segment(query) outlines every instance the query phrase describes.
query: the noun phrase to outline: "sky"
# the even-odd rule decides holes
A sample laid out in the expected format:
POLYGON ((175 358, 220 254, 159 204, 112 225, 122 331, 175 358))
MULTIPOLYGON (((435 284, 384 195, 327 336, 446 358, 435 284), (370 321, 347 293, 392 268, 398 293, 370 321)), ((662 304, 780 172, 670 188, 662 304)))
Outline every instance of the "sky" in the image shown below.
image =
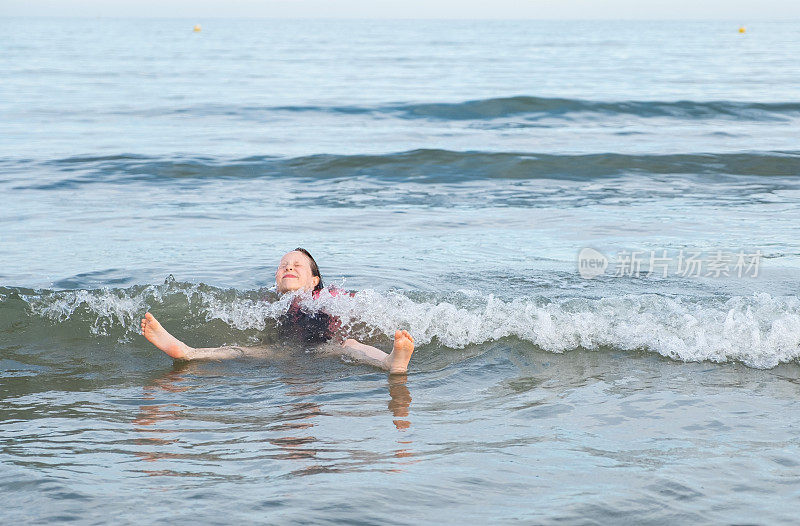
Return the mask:
POLYGON ((800 0, 488 0, 0 0, 0 16, 171 17, 194 19, 225 17, 272 18, 411 18, 538 19, 688 19, 735 20, 744 23, 754 20, 800 19, 800 0))

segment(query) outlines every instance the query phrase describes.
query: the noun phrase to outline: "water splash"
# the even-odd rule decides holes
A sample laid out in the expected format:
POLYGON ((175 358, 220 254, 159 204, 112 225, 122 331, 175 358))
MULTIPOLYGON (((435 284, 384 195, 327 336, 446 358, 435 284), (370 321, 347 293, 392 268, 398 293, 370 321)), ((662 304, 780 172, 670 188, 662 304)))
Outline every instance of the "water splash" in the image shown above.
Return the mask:
MULTIPOLYGON (((390 338, 399 327, 411 331, 420 346, 432 344, 454 350, 506 338, 522 340, 548 352, 561 353, 580 348, 596 350, 606 348, 655 352, 665 357, 686 361, 741 362, 751 367, 768 368, 800 358, 800 300, 796 296, 776 297, 763 293, 747 296, 694 298, 672 298, 654 294, 613 296, 597 299, 579 297, 555 300, 528 296, 505 301, 489 295, 464 294, 441 301, 435 297, 422 300, 403 293, 362 290, 354 296, 324 294, 317 300, 305 295, 297 299, 310 311, 322 309, 341 318, 343 329, 352 337, 363 339, 390 338)), ((222 321, 232 332, 265 331, 287 311, 294 297, 256 291, 223 290, 205 285, 169 282, 162 285, 112 289, 61 291, 28 291, 23 293, 7 288, 0 291, 0 309, 14 309, 14 299, 23 301, 28 331, 35 331, 44 324, 68 325, 88 339, 101 335, 116 335, 124 342, 139 334, 139 320, 146 311, 169 312, 173 318, 198 323, 222 321)))

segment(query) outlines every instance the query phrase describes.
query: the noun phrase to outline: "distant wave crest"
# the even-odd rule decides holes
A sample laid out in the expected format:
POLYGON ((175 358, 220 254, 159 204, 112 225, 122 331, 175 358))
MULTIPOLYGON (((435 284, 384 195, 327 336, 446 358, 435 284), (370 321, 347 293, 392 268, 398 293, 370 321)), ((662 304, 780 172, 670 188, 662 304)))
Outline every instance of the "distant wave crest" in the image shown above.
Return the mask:
POLYGON ((45 162, 62 176, 34 182, 26 179, 16 187, 23 189, 46 189, 108 183, 144 182, 169 184, 186 179, 211 181, 223 179, 298 178, 313 180, 360 178, 397 182, 430 183, 454 183, 492 179, 522 180, 545 179, 585 179, 642 174, 734 175, 763 176, 800 176, 800 151, 769 152, 669 154, 658 155, 606 153, 570 155, 505 152, 457 151, 433 149, 419 149, 403 152, 369 155, 345 155, 321 154, 290 158, 259 156, 237 159, 218 159, 203 157, 177 158, 157 158, 125 154, 97 157, 73 157, 45 162))
POLYGON ((749 102, 715 101, 702 102, 685 100, 672 102, 658 101, 628 101, 608 102, 574 99, 517 96, 513 97, 482 99, 456 103, 437 103, 400 105, 392 108, 410 117, 460 120, 467 119, 493 119, 525 115, 537 116, 541 118, 593 113, 608 116, 617 114, 647 118, 654 117, 670 117, 684 119, 732 118, 751 120, 773 120, 788 116, 800 116, 800 102, 760 103, 749 102))
POLYGON ((488 120, 514 118, 529 120, 586 118, 594 115, 600 118, 619 116, 642 118, 654 118, 661 117, 687 120, 700 119, 730 119, 754 121, 769 121, 795 119, 800 115, 800 102, 694 101, 690 100, 668 101, 623 100, 619 101, 600 101, 565 98, 552 98, 521 95, 452 102, 427 102, 383 103, 368 105, 247 105, 208 104, 176 108, 162 108, 147 110, 122 110, 114 113, 150 116, 161 116, 168 114, 202 116, 225 116, 247 120, 261 120, 270 115, 282 113, 314 113, 334 115, 361 115, 389 117, 403 119, 456 120, 488 120))

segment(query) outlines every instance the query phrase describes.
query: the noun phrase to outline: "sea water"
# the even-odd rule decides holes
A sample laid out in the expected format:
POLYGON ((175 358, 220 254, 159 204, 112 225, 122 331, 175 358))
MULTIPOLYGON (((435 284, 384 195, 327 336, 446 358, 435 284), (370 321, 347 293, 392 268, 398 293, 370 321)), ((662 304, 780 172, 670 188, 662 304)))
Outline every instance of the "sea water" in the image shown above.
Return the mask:
POLYGON ((800 35, 794 22, 753 22, 744 34, 727 22, 359 21, 44 19, 0 19, 0 455, 4 523, 255 522, 282 523, 560 523, 793 522, 800 493, 800 298, 800 149, 800 35), (324 281, 359 293, 309 303, 340 316, 349 335, 388 351, 395 328, 407 328, 418 342, 407 376, 389 376, 374 369, 291 349, 273 359, 175 364, 138 334, 139 320, 149 309, 177 336, 193 346, 252 345, 274 337, 276 321, 289 305, 271 290, 280 256, 300 245, 316 256, 324 281))

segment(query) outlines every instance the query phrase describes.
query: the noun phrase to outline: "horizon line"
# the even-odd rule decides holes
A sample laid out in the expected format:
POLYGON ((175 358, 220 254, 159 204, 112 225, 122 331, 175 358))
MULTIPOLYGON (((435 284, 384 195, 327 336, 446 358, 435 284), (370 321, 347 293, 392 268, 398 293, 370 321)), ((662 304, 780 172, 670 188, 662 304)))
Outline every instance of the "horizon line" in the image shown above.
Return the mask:
POLYGON ((800 22, 800 16, 794 15, 787 17, 755 18, 741 19, 747 17, 722 17, 718 18, 698 17, 668 17, 660 18, 638 17, 618 17, 614 18, 598 17, 518 17, 511 18, 499 17, 367 17, 332 16, 321 17, 315 16, 265 16, 261 15, 247 16, 235 16, 201 15, 194 16, 176 15, 152 16, 144 15, 51 15, 5 14, 0 13, 0 19, 24 18, 31 19, 121 19, 164 20, 196 20, 200 19, 223 20, 285 20, 308 21, 314 20, 323 21, 337 20, 346 21, 374 21, 378 20, 391 21, 504 21, 508 22, 525 21, 562 21, 566 22, 579 21, 602 21, 606 22, 625 21, 658 22, 668 21, 727 22, 751 23, 766 22, 800 22))

